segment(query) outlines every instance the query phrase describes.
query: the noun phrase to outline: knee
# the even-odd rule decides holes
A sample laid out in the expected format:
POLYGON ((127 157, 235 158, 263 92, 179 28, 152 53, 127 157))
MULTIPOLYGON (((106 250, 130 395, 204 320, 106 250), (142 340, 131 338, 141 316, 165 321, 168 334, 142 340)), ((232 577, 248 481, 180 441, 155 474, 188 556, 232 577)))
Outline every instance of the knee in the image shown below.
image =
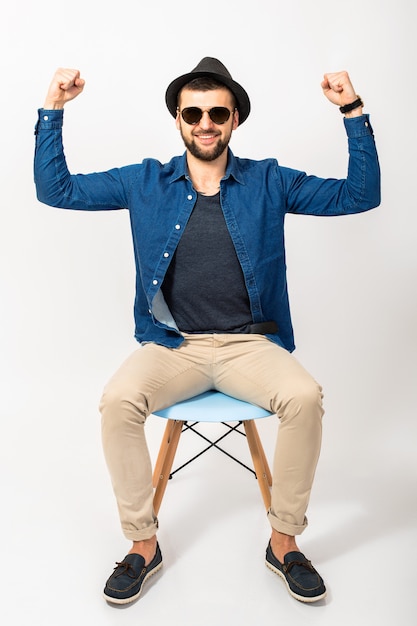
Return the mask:
POLYGON ((147 403, 145 397, 137 390, 133 391, 126 387, 110 381, 105 387, 100 401, 99 408, 102 418, 103 425, 107 425, 113 427, 126 423, 135 424, 144 424, 147 416, 147 403))
POLYGON ((323 400, 323 396, 322 387, 312 378, 308 383, 303 385, 298 394, 299 400, 302 405, 311 408, 322 408, 323 400))
POLYGON ((278 402, 277 413, 280 418, 301 418, 304 416, 310 419, 315 418, 321 419, 323 415, 323 395, 321 386, 313 379, 307 379, 293 388, 288 390, 284 395, 279 394, 277 398, 278 402))

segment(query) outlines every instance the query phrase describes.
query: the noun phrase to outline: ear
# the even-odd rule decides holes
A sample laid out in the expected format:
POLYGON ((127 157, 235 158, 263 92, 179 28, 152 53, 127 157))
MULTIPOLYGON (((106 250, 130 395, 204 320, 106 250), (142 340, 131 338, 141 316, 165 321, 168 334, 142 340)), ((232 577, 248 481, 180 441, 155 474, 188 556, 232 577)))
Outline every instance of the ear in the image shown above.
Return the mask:
POLYGON ((179 108, 177 108, 175 121, 177 130, 180 130, 180 115, 179 108))
POLYGON ((233 131, 236 130, 239 124, 239 113, 237 107, 234 111, 233 116, 233 124, 232 129, 233 131))

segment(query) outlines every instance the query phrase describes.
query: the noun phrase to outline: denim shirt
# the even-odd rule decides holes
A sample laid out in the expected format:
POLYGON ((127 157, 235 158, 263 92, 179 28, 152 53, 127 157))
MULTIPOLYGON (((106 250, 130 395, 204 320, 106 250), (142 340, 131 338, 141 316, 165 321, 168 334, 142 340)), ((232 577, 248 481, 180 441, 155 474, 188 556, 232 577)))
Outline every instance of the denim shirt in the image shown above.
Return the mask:
MULTIPOLYGON (((275 320, 279 331, 266 337, 289 351, 295 349, 287 289, 284 237, 284 219, 286 213, 325 216, 332 216, 359 213, 375 207, 380 203, 380 173, 372 129, 367 115, 343 120, 348 135, 349 157, 348 175, 346 179, 323 179, 281 166, 272 158, 259 161, 237 158, 229 149, 226 173, 221 181, 220 198, 225 220, 243 272, 254 323, 275 320)), ((98 173, 71 175, 67 167, 62 144, 63 111, 40 110, 35 132, 36 144, 34 168, 37 196, 40 201, 51 206, 79 210, 112 210, 124 208, 129 210, 136 266, 135 337, 140 343, 153 342, 172 348, 179 347, 184 340, 164 300, 161 288, 167 270, 197 199, 197 194, 188 175, 186 155, 174 157, 165 165, 154 159, 146 159, 141 163, 98 173)))

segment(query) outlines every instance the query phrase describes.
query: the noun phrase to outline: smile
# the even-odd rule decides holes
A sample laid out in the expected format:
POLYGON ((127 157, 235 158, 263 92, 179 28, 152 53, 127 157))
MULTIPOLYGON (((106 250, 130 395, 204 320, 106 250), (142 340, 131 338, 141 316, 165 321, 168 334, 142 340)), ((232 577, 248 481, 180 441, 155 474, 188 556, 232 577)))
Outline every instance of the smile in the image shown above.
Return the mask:
POLYGON ((194 135, 197 139, 203 142, 210 142, 216 139, 216 138, 220 135, 215 133, 209 134, 198 134, 198 133, 194 135))

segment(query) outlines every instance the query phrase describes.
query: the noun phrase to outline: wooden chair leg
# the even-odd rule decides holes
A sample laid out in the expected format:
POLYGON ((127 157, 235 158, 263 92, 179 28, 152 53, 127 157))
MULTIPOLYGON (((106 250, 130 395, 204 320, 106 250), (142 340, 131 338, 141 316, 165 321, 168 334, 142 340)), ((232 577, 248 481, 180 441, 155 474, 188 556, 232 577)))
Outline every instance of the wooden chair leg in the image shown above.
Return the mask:
POLYGON ((161 444, 153 475, 153 484, 155 488, 153 503, 154 512, 157 516, 160 507, 172 467, 184 422, 175 420, 168 420, 168 421, 161 444))
POLYGON ((154 467, 153 476, 153 487, 156 488, 158 484, 162 468, 164 463, 168 448, 171 436, 173 425, 171 420, 167 420, 166 426, 164 432, 160 446, 157 459, 154 467))
POLYGON ((269 510, 271 503, 271 497, 270 486, 272 482, 272 479, 269 467, 257 430, 254 420, 248 420, 243 422, 248 443, 261 493, 266 509, 269 510))
POLYGON ((258 430, 254 422, 253 424, 254 428, 253 431, 257 444, 262 463, 265 470, 266 478, 268 482, 269 487, 272 487, 272 475, 270 469, 264 450, 259 434, 258 430))

